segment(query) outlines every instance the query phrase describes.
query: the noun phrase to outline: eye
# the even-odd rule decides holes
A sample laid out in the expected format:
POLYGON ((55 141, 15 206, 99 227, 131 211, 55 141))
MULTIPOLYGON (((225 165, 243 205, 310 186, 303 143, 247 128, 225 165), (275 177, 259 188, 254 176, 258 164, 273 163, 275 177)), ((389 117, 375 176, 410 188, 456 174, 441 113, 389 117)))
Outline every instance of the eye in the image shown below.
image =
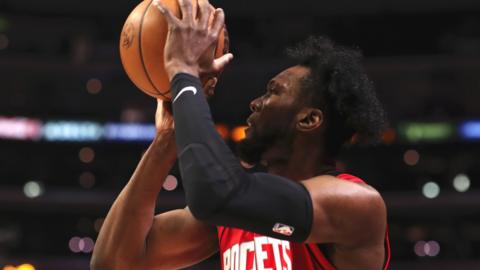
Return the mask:
POLYGON ((280 94, 279 93, 279 92, 278 88, 272 85, 273 86, 270 86, 267 90, 267 94, 276 95, 280 94))
POLYGON ((267 97, 268 97, 272 95, 272 93, 271 89, 267 88, 267 89, 264 95, 262 96, 267 97))

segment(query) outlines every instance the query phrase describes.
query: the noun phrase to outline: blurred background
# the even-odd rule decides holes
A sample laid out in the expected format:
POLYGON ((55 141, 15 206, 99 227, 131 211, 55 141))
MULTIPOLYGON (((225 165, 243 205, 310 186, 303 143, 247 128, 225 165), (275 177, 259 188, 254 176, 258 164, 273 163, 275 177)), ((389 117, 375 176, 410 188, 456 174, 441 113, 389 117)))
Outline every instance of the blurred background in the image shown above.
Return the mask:
MULTIPOLYGON (((392 254, 392 269, 480 269, 480 105, 480 0, 427 0, 243 1, 211 1, 225 9, 235 61, 225 72, 211 104, 218 129, 232 147, 241 139, 250 100, 262 93, 269 78, 286 67, 283 49, 313 34, 329 36, 341 44, 360 47, 366 56, 365 65, 387 110, 392 127, 384 134, 382 144, 373 148, 352 147, 344 151, 337 165, 365 179, 382 193, 388 206, 392 254)), ((123 71, 118 52, 119 35, 126 17, 139 1, 0 0, 0 269, 7 270, 80 270, 88 269, 92 248, 109 206, 126 183, 155 132, 153 124, 156 101, 135 88, 123 71)), ((159 197, 158 212, 185 206, 178 169, 174 168, 159 197)), ((216 255, 202 264, 188 269, 221 269, 216 255)))

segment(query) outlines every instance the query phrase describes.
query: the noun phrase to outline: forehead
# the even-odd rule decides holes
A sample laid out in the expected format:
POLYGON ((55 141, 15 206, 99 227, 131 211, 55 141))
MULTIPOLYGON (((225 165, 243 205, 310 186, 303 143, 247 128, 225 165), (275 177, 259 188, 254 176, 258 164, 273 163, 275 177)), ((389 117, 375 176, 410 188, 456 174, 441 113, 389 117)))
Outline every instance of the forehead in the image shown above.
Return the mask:
POLYGON ((301 66, 294 66, 284 70, 274 77, 270 82, 270 84, 277 84, 282 87, 290 91, 298 91, 301 85, 302 79, 307 76, 310 72, 309 68, 301 66))

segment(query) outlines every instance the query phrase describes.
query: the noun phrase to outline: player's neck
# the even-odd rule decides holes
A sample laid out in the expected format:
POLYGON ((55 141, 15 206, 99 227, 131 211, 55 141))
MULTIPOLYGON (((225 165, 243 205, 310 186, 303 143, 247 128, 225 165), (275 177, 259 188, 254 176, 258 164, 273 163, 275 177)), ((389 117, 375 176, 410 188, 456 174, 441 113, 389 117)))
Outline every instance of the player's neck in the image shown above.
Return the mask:
POLYGON ((335 169, 335 165, 334 160, 330 158, 324 153, 323 148, 316 144, 308 143, 313 140, 295 140, 292 148, 288 149, 281 146, 275 147, 271 149, 264 154, 262 163, 267 167, 267 171, 270 173, 286 177, 296 181, 300 181, 324 174, 335 169))

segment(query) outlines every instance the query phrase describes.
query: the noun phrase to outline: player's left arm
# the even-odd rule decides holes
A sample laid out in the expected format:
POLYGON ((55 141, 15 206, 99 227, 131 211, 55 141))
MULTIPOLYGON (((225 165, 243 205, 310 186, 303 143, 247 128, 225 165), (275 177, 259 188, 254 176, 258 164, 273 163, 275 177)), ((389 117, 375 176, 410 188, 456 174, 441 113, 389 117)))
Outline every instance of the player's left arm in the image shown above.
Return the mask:
POLYGON ((302 181, 301 184, 305 186, 312 201, 312 228, 306 242, 327 243, 339 243, 350 247, 354 247, 367 244, 383 244, 385 235, 386 225, 386 208, 383 200, 380 194, 374 189, 368 185, 355 183, 339 179, 330 175, 325 175, 302 181))
POLYGON ((332 255, 337 269, 383 269, 385 254, 385 239, 387 224, 386 206, 380 194, 370 186, 342 180, 328 175, 313 178, 302 182, 309 192, 312 201, 313 213, 312 229, 306 242, 325 243, 335 243, 335 250, 332 255))

